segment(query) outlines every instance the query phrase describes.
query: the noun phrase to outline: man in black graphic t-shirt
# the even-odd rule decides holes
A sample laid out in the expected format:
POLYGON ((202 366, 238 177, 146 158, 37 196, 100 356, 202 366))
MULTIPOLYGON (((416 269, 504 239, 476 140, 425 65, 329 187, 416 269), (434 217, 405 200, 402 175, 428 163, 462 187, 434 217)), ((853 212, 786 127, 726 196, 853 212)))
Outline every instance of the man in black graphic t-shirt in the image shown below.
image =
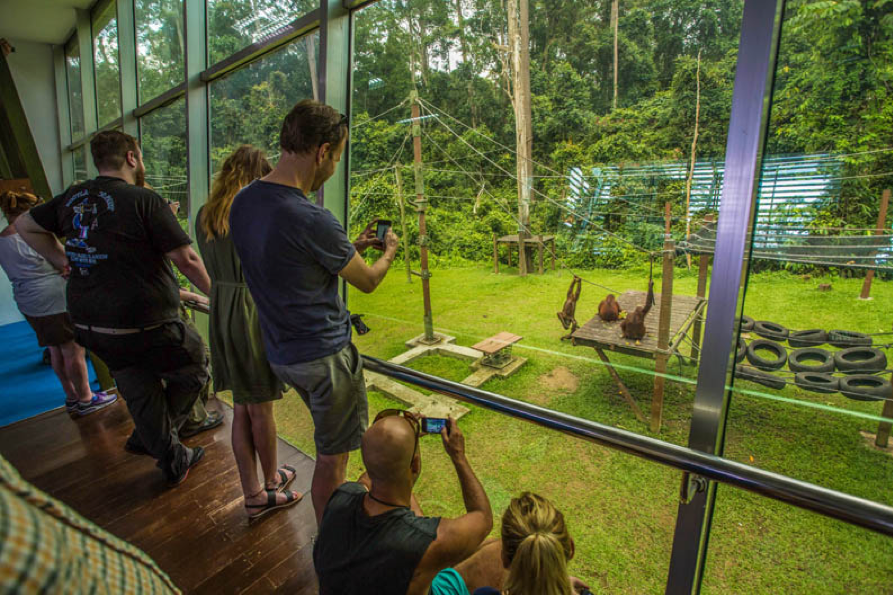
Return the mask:
POLYGON ((198 255, 189 247, 191 242, 164 200, 154 192, 141 187, 144 180, 142 154, 133 136, 110 130, 96 134, 91 141, 91 152, 100 176, 70 189, 19 219, 18 227, 22 238, 68 277, 67 300, 79 343, 93 351, 109 366, 137 427, 129 443, 154 456, 168 483, 179 484, 204 454, 201 448, 190 449, 180 443, 178 433, 207 379, 201 338, 178 319, 179 291, 170 260, 202 291, 209 294, 210 280, 198 255), (62 236, 65 247, 55 238, 62 236))

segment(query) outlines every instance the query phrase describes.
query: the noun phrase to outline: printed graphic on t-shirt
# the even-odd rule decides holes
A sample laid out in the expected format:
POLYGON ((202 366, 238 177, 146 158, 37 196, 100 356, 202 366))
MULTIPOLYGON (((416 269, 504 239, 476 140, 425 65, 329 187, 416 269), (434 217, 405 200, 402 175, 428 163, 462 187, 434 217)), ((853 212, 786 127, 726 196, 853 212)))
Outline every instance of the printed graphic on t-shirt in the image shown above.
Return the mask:
POLYGON ((90 234, 100 228, 100 223, 104 215, 115 212, 115 201, 107 192, 101 190, 94 193, 87 189, 83 189, 69 197, 64 206, 71 208, 74 213, 72 225, 77 234, 66 241, 66 253, 72 268, 72 272, 84 277, 90 274, 89 269, 104 260, 108 259, 108 254, 102 253, 97 253, 97 248, 90 244, 90 234))

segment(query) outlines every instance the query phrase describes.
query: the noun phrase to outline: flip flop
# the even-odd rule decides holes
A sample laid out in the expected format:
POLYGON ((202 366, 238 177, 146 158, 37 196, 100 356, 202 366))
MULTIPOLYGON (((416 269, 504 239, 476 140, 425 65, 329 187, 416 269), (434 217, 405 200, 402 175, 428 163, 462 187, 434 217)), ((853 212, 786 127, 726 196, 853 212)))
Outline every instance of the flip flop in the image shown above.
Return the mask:
POLYGON ((276 487, 276 491, 280 493, 287 489, 290 484, 296 479, 296 469, 290 465, 284 464, 277 469, 277 474, 279 475, 280 481, 279 485, 276 487), (286 472, 290 472, 292 473, 291 477, 288 476, 286 472))
POLYGON ((286 501, 277 505, 277 496, 279 492, 275 490, 263 490, 267 496, 267 504, 245 505, 245 509, 260 509, 248 515, 248 519, 253 520, 261 517, 270 512, 275 510, 289 507, 295 505, 303 499, 303 495, 293 491, 283 492, 286 497, 286 501))

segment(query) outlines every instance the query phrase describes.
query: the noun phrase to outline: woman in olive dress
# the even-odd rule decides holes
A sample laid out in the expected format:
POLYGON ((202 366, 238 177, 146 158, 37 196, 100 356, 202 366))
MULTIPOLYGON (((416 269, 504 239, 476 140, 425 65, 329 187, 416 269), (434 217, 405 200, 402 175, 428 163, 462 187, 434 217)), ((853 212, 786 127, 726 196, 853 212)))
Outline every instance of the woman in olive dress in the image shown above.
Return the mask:
POLYGON ((240 262, 229 234, 229 216, 234 197, 246 185, 270 172, 271 167, 262 151, 249 145, 242 145, 226 159, 215 179, 206 205, 199 210, 196 221, 196 235, 200 251, 211 280, 209 335, 215 391, 231 390, 235 407, 232 428, 232 445, 241 479, 246 511, 251 519, 277 509, 294 505, 302 499, 302 494, 286 489, 295 477, 295 469, 288 465, 277 466, 277 437, 272 402, 281 398, 283 387, 272 371, 266 357, 257 311, 244 279, 240 262), (264 477, 262 485, 257 475, 256 455, 260 460, 264 477))

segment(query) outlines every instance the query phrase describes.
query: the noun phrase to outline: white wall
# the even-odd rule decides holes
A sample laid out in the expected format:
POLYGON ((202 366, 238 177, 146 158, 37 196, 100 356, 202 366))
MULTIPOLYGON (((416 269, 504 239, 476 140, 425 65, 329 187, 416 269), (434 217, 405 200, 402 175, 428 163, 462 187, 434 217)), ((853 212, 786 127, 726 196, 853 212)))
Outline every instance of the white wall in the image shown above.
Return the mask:
POLYGON ((60 151, 60 140, 56 103, 54 65, 51 44, 9 40, 15 49, 7 58, 10 69, 45 171, 51 189, 55 195, 62 191, 62 173, 60 151))
MULTIPOLYGON (((7 57, 8 63, 46 174, 50 187, 54 194, 62 191, 62 174, 57 110, 56 105, 54 68, 53 61, 52 46, 48 44, 11 40, 10 41, 16 51, 7 57)), ((4 272, 0 271, 0 325, 7 324, 23 320, 12 298, 12 287, 4 272)), ((6 227, 6 220, 0 215, 0 229, 6 227)))

